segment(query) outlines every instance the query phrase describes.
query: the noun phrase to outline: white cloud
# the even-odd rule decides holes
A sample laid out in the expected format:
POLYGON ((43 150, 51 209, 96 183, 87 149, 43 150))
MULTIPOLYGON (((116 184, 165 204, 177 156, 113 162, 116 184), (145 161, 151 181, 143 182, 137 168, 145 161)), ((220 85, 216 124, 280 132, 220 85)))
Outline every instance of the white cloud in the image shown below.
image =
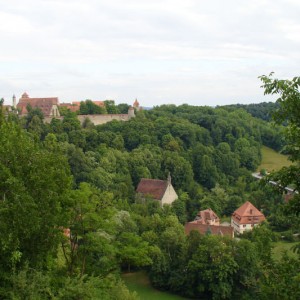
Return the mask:
POLYGON ((298 1, 289 0, 283 1, 259 0, 248 1, 226 0, 203 1, 195 0, 129 0, 125 2, 120 0, 58 0, 27 0, 0 1, 1 36, 0 60, 1 66, 0 87, 4 97, 9 99, 13 93, 20 94, 25 90, 35 96, 48 96, 57 95, 64 101, 89 98, 113 98, 130 101, 136 97, 147 105, 163 103, 160 101, 196 103, 201 99, 201 104, 219 104, 231 101, 253 101, 264 100, 257 76, 274 71, 280 76, 296 76, 300 60, 299 47, 300 23, 299 19, 300 7, 298 1))

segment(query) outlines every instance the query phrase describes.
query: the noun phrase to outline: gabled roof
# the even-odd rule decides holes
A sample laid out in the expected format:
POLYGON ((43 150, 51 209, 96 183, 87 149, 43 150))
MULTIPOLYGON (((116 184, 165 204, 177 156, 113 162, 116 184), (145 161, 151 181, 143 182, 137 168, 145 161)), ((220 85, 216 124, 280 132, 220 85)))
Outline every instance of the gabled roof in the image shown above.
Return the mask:
POLYGON ((162 199, 164 195, 168 185, 168 181, 167 180, 163 180, 151 179, 142 178, 137 188, 136 192, 145 195, 145 196, 148 195, 152 197, 154 198, 152 199, 160 200, 162 199))
POLYGON ((219 221, 219 217, 217 215, 212 209, 208 208, 208 209, 200 211, 198 213, 196 217, 196 220, 201 221, 202 224, 206 224, 209 221, 214 221, 212 220, 219 221))
POLYGON ((225 235, 233 238, 234 236, 234 231, 233 227, 227 226, 210 225, 206 224, 201 224, 203 223, 196 221, 192 221, 194 222, 189 222, 185 224, 185 232, 188 236, 192 230, 198 231, 199 233, 204 235, 208 233, 208 232, 213 235, 218 235, 223 236, 225 235))
POLYGON ((28 113, 26 108, 29 103, 32 108, 38 108, 43 112, 44 116, 50 116, 53 105, 59 105, 59 102, 57 97, 45 98, 30 98, 27 93, 24 93, 20 99, 19 100, 19 104, 18 102, 17 107, 20 113, 20 115, 23 115, 28 113))
POLYGON ((264 214, 257 209, 251 202, 247 201, 235 211, 232 215, 233 220, 240 224, 256 224, 260 223, 265 220, 265 218, 264 214))
POLYGON ((60 105, 61 107, 65 107, 71 111, 72 112, 76 112, 80 110, 80 105, 69 103, 61 103, 60 105))

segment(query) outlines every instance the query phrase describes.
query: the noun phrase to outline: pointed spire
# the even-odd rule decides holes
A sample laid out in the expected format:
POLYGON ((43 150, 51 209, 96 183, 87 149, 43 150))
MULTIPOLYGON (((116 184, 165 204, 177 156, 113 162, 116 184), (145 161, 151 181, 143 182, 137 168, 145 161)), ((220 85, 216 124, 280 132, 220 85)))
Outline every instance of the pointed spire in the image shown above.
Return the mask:
POLYGON ((167 180, 169 185, 171 185, 171 177, 170 172, 168 172, 168 176, 167 180))

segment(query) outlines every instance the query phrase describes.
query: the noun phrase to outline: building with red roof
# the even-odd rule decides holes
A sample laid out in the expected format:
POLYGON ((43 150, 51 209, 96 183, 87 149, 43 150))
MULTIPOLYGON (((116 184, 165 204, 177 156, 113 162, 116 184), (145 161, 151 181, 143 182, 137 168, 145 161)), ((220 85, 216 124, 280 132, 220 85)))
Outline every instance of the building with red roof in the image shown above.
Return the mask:
POLYGON ((60 115, 58 108, 59 104, 59 102, 57 97, 45 98, 30 98, 26 92, 21 96, 17 105, 17 109, 19 113, 20 116, 24 116, 28 114, 27 107, 29 105, 33 108, 39 108, 42 112, 45 117, 59 117, 60 115))
POLYGON ((251 202, 247 201, 241 206, 236 210, 234 212, 232 215, 231 220, 231 225, 237 233, 241 234, 245 231, 251 230, 256 226, 261 223, 266 219, 263 213, 258 210, 251 202))
POLYGON ((178 196, 171 183, 171 179, 170 175, 169 175, 167 180, 150 179, 142 178, 136 190, 137 194, 141 197, 144 198, 149 197, 155 200, 156 200, 160 201, 161 205, 168 204, 170 204, 175 201, 178 197, 178 196))
POLYGON ((220 220, 216 213, 210 208, 203 210, 198 212, 198 213, 195 219, 198 223, 212 225, 220 225, 220 220))
POLYGON ((207 224, 203 224, 198 220, 194 220, 196 221, 189 222, 185 224, 185 231, 186 235, 189 235, 191 231, 195 230, 196 231, 203 235, 207 235, 211 234, 212 235, 227 236, 231 238, 234 238, 234 229, 230 226, 213 225, 207 224))

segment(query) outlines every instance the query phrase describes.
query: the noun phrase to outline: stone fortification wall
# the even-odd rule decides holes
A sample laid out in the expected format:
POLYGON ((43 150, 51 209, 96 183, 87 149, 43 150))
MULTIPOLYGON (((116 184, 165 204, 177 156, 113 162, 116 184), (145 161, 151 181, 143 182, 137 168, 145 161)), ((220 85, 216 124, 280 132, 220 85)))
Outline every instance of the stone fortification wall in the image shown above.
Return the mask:
POLYGON ((105 114, 101 115, 78 115, 78 118, 81 124, 83 123, 86 118, 89 118, 91 122, 95 125, 99 125, 104 124, 113 120, 123 121, 127 121, 130 119, 128 114, 105 114))
MULTIPOLYGON (((95 125, 99 125, 104 124, 113 120, 122 121, 127 121, 131 118, 134 117, 129 114, 100 114, 98 115, 79 115, 77 116, 81 124, 83 123, 86 118, 90 119, 91 122, 95 125)), ((52 117, 45 117, 44 120, 45 123, 50 123, 52 119, 52 117)), ((63 120, 63 119, 62 115, 61 117, 56 117, 56 119, 63 120)))

